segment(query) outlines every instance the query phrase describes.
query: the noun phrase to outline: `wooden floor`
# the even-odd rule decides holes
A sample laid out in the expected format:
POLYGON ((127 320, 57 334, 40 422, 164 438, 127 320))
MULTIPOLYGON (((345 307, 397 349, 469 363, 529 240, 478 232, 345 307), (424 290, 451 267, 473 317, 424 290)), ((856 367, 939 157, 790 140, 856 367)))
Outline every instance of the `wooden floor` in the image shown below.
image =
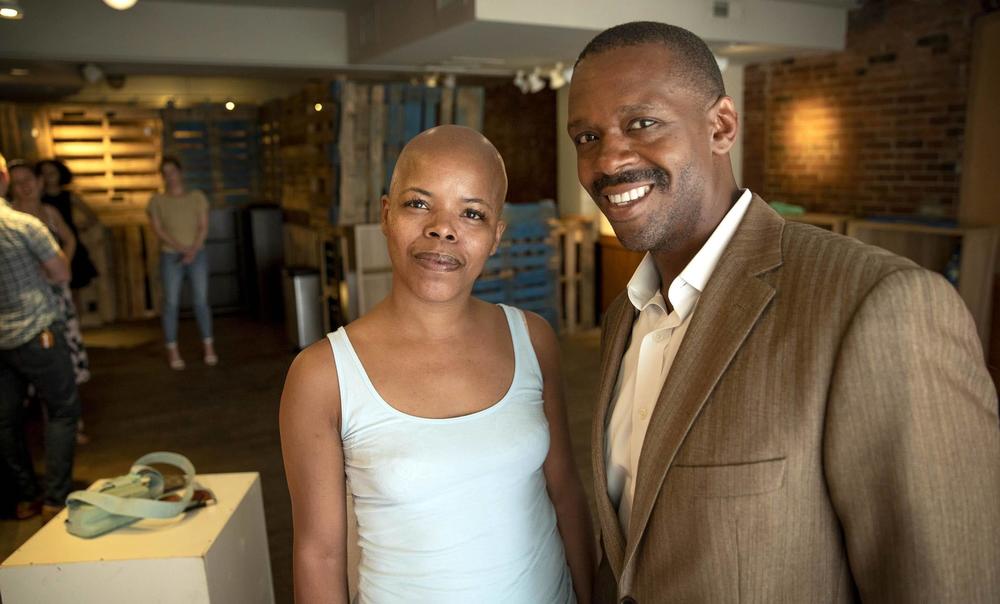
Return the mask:
MULTIPOLYGON (((216 340, 222 362, 215 369, 204 366, 198 353, 197 335, 191 322, 182 322, 180 346, 189 368, 178 373, 168 369, 163 360, 158 324, 152 322, 128 324, 85 334, 85 339, 93 342, 89 348, 94 378, 81 389, 85 421, 93 443, 78 448, 74 475, 81 488, 97 479, 124 473, 135 458, 152 450, 173 450, 188 455, 200 473, 258 471, 261 475, 276 602, 291 602, 291 513, 281 459, 277 419, 278 404, 285 373, 294 355, 280 325, 256 323, 243 318, 229 317, 216 320, 216 340)), ((564 371, 567 384, 567 405, 575 454, 589 499, 593 501, 590 474, 590 420, 598 377, 598 334, 593 331, 562 339, 564 371)), ((0 559, 4 559, 41 527, 38 518, 25 521, 0 520, 0 559)), ((42 458, 37 416, 28 426, 37 462, 42 458)))

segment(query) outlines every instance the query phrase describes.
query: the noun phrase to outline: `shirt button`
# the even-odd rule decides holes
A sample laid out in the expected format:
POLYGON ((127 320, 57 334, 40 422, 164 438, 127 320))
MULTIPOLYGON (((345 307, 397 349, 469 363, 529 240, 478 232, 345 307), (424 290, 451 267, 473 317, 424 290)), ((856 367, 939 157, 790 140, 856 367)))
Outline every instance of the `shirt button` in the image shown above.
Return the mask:
POLYGON ((648 410, 645 408, 640 408, 639 411, 639 415, 640 419, 646 419, 648 415, 648 410))
POLYGON ((662 342, 664 339, 664 334, 660 333, 655 336, 655 341, 658 342, 662 342))

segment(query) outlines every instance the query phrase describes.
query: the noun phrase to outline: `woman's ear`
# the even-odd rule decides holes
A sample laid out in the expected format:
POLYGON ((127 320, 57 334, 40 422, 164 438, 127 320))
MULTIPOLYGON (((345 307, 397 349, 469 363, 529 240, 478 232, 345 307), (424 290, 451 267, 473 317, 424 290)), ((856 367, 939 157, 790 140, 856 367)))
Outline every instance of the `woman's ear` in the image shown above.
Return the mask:
POLYGON ((387 195, 383 195, 380 201, 381 205, 380 216, 380 223, 383 234, 386 234, 387 223, 388 219, 389 205, 389 198, 387 195))

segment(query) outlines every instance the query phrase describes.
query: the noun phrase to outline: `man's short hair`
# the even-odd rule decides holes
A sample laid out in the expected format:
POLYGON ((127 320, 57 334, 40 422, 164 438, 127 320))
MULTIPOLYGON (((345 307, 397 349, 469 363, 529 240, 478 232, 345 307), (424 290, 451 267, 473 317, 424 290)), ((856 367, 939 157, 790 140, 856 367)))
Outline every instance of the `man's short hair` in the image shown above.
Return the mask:
POLYGON ((653 43, 658 43, 666 47, 677 61, 681 82, 686 82, 691 89, 713 101, 726 94, 721 72, 713 54, 705 42, 699 37, 686 29, 665 23, 646 21, 636 21, 618 25, 605 30, 592 39, 581 52, 576 62, 577 67, 587 56, 615 49, 653 43))

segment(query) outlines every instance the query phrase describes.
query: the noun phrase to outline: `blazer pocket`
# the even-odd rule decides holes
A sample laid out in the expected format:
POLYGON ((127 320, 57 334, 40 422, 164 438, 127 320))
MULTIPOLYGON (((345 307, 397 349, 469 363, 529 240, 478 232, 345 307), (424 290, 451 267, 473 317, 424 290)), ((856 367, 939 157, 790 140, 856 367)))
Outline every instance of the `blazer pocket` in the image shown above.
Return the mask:
POLYGON ((782 487, 785 473, 785 458, 774 459, 735 464, 698 466, 690 465, 675 465, 671 467, 667 476, 665 487, 679 495, 713 498, 757 495, 773 491, 782 487))

